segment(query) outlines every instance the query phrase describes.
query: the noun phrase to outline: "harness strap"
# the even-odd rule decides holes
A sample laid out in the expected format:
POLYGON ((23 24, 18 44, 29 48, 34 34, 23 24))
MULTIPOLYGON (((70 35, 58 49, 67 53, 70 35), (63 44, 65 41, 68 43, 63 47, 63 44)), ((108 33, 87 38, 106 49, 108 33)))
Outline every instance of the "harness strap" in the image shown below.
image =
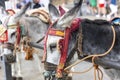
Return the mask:
POLYGON ((46 44, 48 36, 48 34, 58 36, 64 37, 64 39, 60 39, 59 43, 58 47, 59 46, 61 54, 59 64, 57 67, 57 72, 56 76, 59 78, 63 77, 62 76, 62 71, 65 65, 67 57, 68 51, 69 43, 71 32, 72 32, 78 29, 80 21, 80 18, 76 18, 75 21, 74 19, 70 28, 68 27, 66 28, 64 32, 59 30, 57 30, 52 28, 53 24, 51 24, 46 34, 45 38, 44 53, 43 57, 42 62, 45 62, 46 58, 46 53, 47 55, 46 50, 46 44))
POLYGON ((3 46, 3 48, 5 48, 13 50, 14 48, 14 44, 10 43, 4 43, 3 46))
POLYGON ((65 32, 64 43, 64 47, 62 48, 64 48, 62 52, 61 53, 60 61, 57 69, 57 74, 55 75, 59 78, 63 77, 62 76, 62 71, 64 67, 67 57, 68 49, 69 40, 70 36, 70 30, 71 32, 70 28, 66 28, 65 32))
POLYGON ((44 53, 42 59, 42 63, 44 63, 45 62, 47 53, 46 50, 47 47, 46 46, 47 41, 49 32, 52 27, 54 24, 55 23, 59 20, 55 20, 57 21, 53 23, 50 23, 50 25, 46 33, 46 35, 44 39, 44 53))
POLYGON ((57 70, 57 74, 55 75, 59 78, 63 77, 62 76, 62 71, 65 65, 67 57, 68 51, 69 43, 71 32, 72 32, 78 29, 79 28, 80 18, 75 18, 77 19, 74 19, 72 23, 70 28, 66 28, 65 33, 63 44, 63 48, 61 52, 61 55, 59 64, 57 70))
POLYGON ((21 34, 20 35, 21 31, 21 30, 19 26, 19 22, 17 25, 17 46, 20 42, 21 34))
POLYGON ((64 35, 64 31, 58 30, 53 29, 51 28, 48 33, 50 35, 52 35, 64 37, 65 33, 64 35))

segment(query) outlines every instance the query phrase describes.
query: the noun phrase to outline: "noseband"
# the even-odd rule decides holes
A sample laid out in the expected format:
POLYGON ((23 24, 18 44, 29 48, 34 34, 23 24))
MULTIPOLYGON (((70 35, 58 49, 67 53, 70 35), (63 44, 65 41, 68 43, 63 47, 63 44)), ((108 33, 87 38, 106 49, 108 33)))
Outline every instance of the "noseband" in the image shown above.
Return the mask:
POLYGON ((3 46, 3 48, 5 48, 9 49, 13 51, 14 49, 14 44, 12 43, 4 43, 3 46))

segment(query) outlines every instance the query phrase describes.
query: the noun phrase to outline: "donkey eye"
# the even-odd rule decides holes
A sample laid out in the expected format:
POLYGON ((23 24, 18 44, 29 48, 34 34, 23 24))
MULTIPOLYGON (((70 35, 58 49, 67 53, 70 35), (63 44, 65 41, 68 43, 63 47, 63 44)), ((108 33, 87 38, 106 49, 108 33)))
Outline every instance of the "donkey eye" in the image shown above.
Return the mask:
POLYGON ((52 53, 56 48, 56 44, 50 44, 50 49, 52 53))

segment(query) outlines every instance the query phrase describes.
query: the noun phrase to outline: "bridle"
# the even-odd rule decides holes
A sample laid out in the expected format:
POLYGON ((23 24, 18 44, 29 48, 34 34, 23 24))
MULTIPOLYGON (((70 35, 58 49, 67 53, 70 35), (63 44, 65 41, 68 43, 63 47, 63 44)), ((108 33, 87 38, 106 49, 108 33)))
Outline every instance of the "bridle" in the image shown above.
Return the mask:
POLYGON ((0 56, 2 56, 5 55, 6 57, 5 57, 5 61, 9 62, 9 63, 12 63, 16 61, 16 53, 17 51, 20 51, 19 47, 18 46, 19 43, 18 43, 18 39, 20 39, 20 32, 19 33, 17 28, 18 28, 18 25, 17 24, 13 24, 13 25, 8 25, 8 23, 10 19, 10 17, 12 17, 12 16, 9 16, 5 19, 5 21, 3 25, 4 25, 4 27, 6 27, 6 31, 7 33, 6 34, 7 36, 6 37, 7 38, 6 41, 3 41, 1 42, 2 44, 1 44, 2 47, 1 47, 2 49, 1 50, 3 50, 5 47, 6 49, 10 50, 10 53, 8 51, 7 54, 4 54, 4 52, 2 52, 2 54, 0 56), (9 38, 8 37, 9 32, 8 29, 14 29, 15 28, 15 32, 13 32, 9 35, 10 38, 12 38, 13 35, 15 39, 15 42, 12 43, 12 42, 9 42, 9 40, 8 40, 9 38), (14 33, 16 33, 14 34, 14 33), (18 34, 16 35, 16 34, 18 34), (15 37, 15 36, 17 36, 15 37), (17 28, 16 27, 17 27, 17 28), (18 37, 19 37, 19 38, 18 37))
MULTIPOLYGON (((29 14, 31 15, 28 16, 32 17, 36 17, 42 21, 46 23, 51 24, 51 21, 47 12, 48 11, 46 11, 43 9, 36 9, 30 12, 33 12, 29 14)), ((35 43, 39 43, 42 42, 45 37, 44 35, 43 37, 36 41, 35 43)), ((27 26, 27 35, 29 33, 28 28, 27 26)))
MULTIPOLYGON (((3 44, 3 48, 7 48, 11 50, 15 49, 14 48, 14 47, 13 43, 9 43, 7 42, 8 40, 8 36, 6 36, 7 40, 2 42, 3 44)), ((4 23, 1 24, 4 26, 7 30, 8 28, 8 26, 7 25, 9 20, 11 16, 9 16, 5 19, 4 23)), ((8 35, 8 33, 5 34, 8 35)))

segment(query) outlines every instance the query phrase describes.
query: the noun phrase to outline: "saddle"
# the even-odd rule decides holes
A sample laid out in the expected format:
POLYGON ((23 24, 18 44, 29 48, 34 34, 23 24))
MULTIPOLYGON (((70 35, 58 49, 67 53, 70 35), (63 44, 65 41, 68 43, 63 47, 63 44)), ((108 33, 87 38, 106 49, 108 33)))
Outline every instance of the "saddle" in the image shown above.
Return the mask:
POLYGON ((30 10, 27 12, 26 13, 27 15, 37 17, 44 22, 49 23, 50 21, 49 15, 47 10, 44 8, 37 8, 39 9, 34 9, 30 10))

